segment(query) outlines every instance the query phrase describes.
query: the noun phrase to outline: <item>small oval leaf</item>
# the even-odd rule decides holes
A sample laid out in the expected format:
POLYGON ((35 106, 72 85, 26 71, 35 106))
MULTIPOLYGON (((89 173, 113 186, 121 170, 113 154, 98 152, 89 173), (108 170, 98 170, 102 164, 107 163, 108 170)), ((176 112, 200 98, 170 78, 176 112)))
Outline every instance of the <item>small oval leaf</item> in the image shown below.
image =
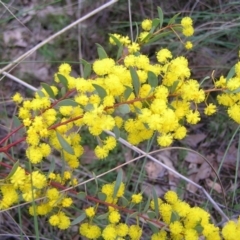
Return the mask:
POLYGON ((159 228, 155 226, 155 225, 150 222, 147 222, 147 223, 151 229, 153 233, 155 233, 159 232, 159 228))
POLYGON ((83 65, 83 78, 85 78, 85 79, 89 77, 91 73, 92 69, 92 68, 91 64, 86 61, 87 60, 81 59, 80 61, 83 65))
POLYGON ((61 74, 57 74, 57 76, 59 80, 63 85, 67 90, 68 88, 68 82, 67 78, 63 75, 61 74))
POLYGON ((80 223, 81 222, 86 219, 86 214, 84 213, 82 214, 75 219, 71 222, 71 225, 75 225, 80 223))
POLYGON ((100 98, 102 99, 107 96, 107 92, 106 91, 103 87, 96 84, 92 84, 96 90, 100 98))
POLYGON ((96 216, 95 219, 102 220, 104 220, 108 218, 109 212, 107 212, 107 213, 96 216))
POLYGON ((98 192, 97 197, 98 195, 98 199, 102 200, 100 201, 105 201, 107 197, 107 195, 101 192, 98 192))
POLYGON ((7 180, 11 178, 14 174, 19 166, 19 159, 13 166, 10 172, 6 178, 3 180, 7 180))
POLYGON ((235 64, 230 70, 227 75, 226 79, 227 83, 231 77, 232 78, 235 74, 235 64))
POLYGON ((176 14, 169 20, 168 25, 170 25, 174 24, 176 19, 180 14, 181 13, 178 13, 176 14))
POLYGON ((153 72, 149 71, 148 74, 148 81, 149 85, 153 88, 156 88, 158 85, 158 78, 157 77, 153 72))
POLYGON ((129 218, 135 218, 140 214, 137 212, 135 212, 131 214, 130 213, 129 218))
POLYGON ((143 213, 147 212, 149 208, 151 199, 151 195, 148 195, 148 199, 146 204, 143 210, 143 213))
POLYGON ((129 201, 124 197, 122 197, 118 200, 120 200, 120 205, 124 207, 127 207, 129 205, 129 201))
POLYGON ((167 36, 173 32, 171 31, 166 31, 157 35, 152 38, 150 38, 146 44, 147 45, 153 43, 166 36, 167 36))
POLYGON ((118 192, 122 182, 123 176, 123 171, 121 168, 118 172, 117 178, 115 183, 113 195, 113 199, 116 198, 118 192))
POLYGON ((124 95, 124 99, 127 100, 131 94, 133 90, 131 87, 127 86, 124 87, 126 88, 123 94, 124 95))
POLYGON ((138 96, 140 88, 140 82, 136 71, 133 67, 129 67, 130 72, 132 80, 132 85, 133 85, 136 96, 138 96))
POLYGON ((163 13, 162 9, 158 6, 157 8, 158 14, 158 16, 160 20, 160 29, 162 27, 163 21, 164 16, 163 13))
POLYGON ((77 195, 78 198, 82 200, 84 200, 86 198, 87 194, 84 192, 79 192, 77 195))
POLYGON ((70 144, 63 138, 61 134, 56 131, 56 134, 59 142, 63 149, 64 150, 69 153, 69 154, 74 155, 74 151, 70 144))
POLYGON ((157 194, 155 190, 155 188, 152 189, 154 204, 154 209, 157 219, 159 216, 159 210, 158 199, 157 194))
POLYGON ((48 84, 44 83, 41 84, 41 85, 44 90, 46 91, 49 96, 50 97, 54 99, 55 98, 54 93, 52 89, 48 84))
POLYGON ((156 213, 152 211, 148 211, 147 214, 150 219, 152 219, 156 218, 156 213))
POLYGON ((44 93, 43 94, 42 90, 37 90, 36 93, 40 98, 42 98, 46 97, 44 93))
POLYGON ((130 112, 130 108, 128 104, 123 104, 121 105, 117 108, 121 114, 125 115, 126 114, 130 112))
POLYGON ((56 107, 65 106, 70 106, 75 107, 80 105, 76 102, 70 99, 65 99, 61 101, 56 104, 56 107))
POLYGON ((120 138, 120 131, 118 127, 116 126, 114 126, 113 131, 114 135, 115 133, 115 138, 118 139, 120 138))
POLYGON ((104 49, 100 44, 96 43, 97 47, 97 49, 98 55, 100 59, 108 58, 108 56, 104 49))
POLYGON ((170 223, 171 221, 171 223, 179 220, 180 218, 177 212, 173 211, 171 215, 170 223))
POLYGON ((112 38, 114 42, 115 42, 118 47, 119 47, 123 44, 118 40, 120 39, 116 38, 113 34, 109 34, 110 36, 110 38, 112 38))

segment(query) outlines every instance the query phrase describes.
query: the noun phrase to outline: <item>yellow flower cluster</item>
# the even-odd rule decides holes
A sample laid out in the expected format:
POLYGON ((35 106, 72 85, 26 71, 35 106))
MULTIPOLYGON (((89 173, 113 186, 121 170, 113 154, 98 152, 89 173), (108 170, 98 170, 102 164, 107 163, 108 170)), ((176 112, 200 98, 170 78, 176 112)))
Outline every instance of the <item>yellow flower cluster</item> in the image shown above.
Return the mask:
POLYGON ((114 192, 115 182, 107 184, 106 184, 102 186, 101 192, 105 194, 106 196, 106 200, 104 200, 108 203, 117 203, 118 199, 119 198, 123 196, 124 195, 125 187, 124 183, 121 183, 121 184, 117 192, 114 197, 114 192))
MULTIPOLYGON (((62 193, 57 188, 57 184, 72 186, 76 185, 77 181, 73 176, 73 170, 80 166, 80 159, 84 150, 81 144, 81 129, 87 129, 92 136, 98 140, 98 144, 95 148, 95 155, 100 159, 106 158, 111 150, 116 147, 116 139, 111 136, 106 138, 103 131, 108 130, 117 133, 124 132, 128 141, 132 144, 136 145, 151 138, 156 133, 159 146, 165 147, 171 145, 174 140, 182 140, 187 134, 186 124, 196 124, 201 120, 198 104, 205 103, 204 114, 213 115, 217 110, 214 104, 207 104, 208 94, 201 87, 200 83, 192 78, 187 59, 182 56, 174 57, 169 49, 163 48, 156 52, 157 63, 153 63, 148 56, 141 53, 141 47, 146 43, 158 38, 163 30, 156 27, 157 20, 145 19, 141 24, 143 31, 139 35, 136 41, 132 42, 129 37, 116 34, 110 35, 110 43, 119 47, 120 54, 116 60, 107 56, 103 48, 98 46, 99 59, 87 65, 89 71, 84 71, 84 77, 72 77, 71 72, 71 66, 66 63, 61 64, 54 77, 56 82, 61 86, 62 91, 58 93, 58 87, 45 85, 37 92, 32 100, 26 100, 17 92, 13 97, 13 101, 19 105, 18 116, 26 129, 27 157, 35 170, 28 174, 22 167, 17 167, 16 171, 9 177, 3 180, 0 188, 1 194, 0 209, 6 209, 22 200, 30 201, 41 197, 45 198, 29 208, 30 215, 47 215, 50 225, 63 230, 70 227, 70 219, 63 210, 72 206, 73 199, 62 193), (63 164, 68 169, 60 174, 51 172, 46 175, 41 172, 38 167, 50 154, 53 147, 62 154, 63 164)), ((231 221, 224 227, 221 234, 219 228, 210 223, 210 215, 202 209, 197 207, 190 207, 187 203, 180 200, 175 192, 169 191, 164 195, 164 200, 158 198, 158 206, 154 206, 156 202, 152 200, 150 204, 151 209, 159 213, 160 218, 168 227, 168 232, 163 229, 152 235, 151 239, 179 239, 196 240, 201 236, 205 239, 220 239, 222 235, 227 240, 231 240, 240 232, 240 218, 237 223, 231 221)), ((129 226, 121 221, 121 213, 117 205, 124 194, 125 186, 122 182, 116 191, 116 182, 103 185, 100 193, 105 196, 105 204, 109 205, 106 217, 107 224, 102 228, 94 223, 98 207, 89 207, 83 210, 87 220, 80 224, 79 230, 80 234, 88 239, 140 239, 142 235, 142 229, 138 224, 129 226)), ((240 124, 240 62, 235 65, 234 74, 227 78, 221 77, 215 84, 214 90, 224 92, 217 97, 218 103, 228 108, 228 116, 240 124)), ((193 22, 190 17, 184 17, 181 21, 182 33, 188 37, 194 34, 193 22)), ((142 202, 143 198, 141 192, 131 195, 131 207, 142 202)), ((190 50, 193 44, 187 40, 185 47, 190 50)))
POLYGON ((188 37, 193 35, 194 33, 193 22, 191 18, 189 17, 185 17, 181 20, 181 24, 183 28, 183 30, 182 31, 184 35, 188 37))
MULTIPOLYGON (((89 218, 88 222, 82 223, 79 228, 79 234, 89 239, 96 239, 100 237, 106 240, 119 239, 125 239, 128 235, 131 240, 139 240, 142 234, 142 229, 137 225, 133 225, 129 226, 125 223, 120 223, 121 215, 119 211, 113 207, 108 206, 108 216, 107 220, 110 223, 102 228, 92 223, 96 214, 96 209, 92 207, 85 209, 86 216, 89 218)), ((125 187, 125 183, 121 182, 116 192, 114 198, 114 190, 116 186, 116 181, 110 184, 106 184, 102 186, 101 193, 104 193, 106 196, 105 202, 112 204, 117 204, 119 198, 124 197, 125 187)), ((142 200, 142 196, 139 192, 139 194, 132 194, 132 203, 140 203, 142 200)))
MULTIPOLYGON (((185 202, 180 200, 175 192, 169 190, 164 196, 164 201, 158 198, 158 210, 162 220, 165 223, 169 226, 169 233, 163 229, 152 235, 152 240, 160 239, 169 239, 168 236, 172 239, 198 240, 201 236, 208 240, 214 239, 219 240, 221 239, 221 233, 220 229, 210 222, 210 214, 204 210, 198 207, 191 207, 185 202)), ((237 239, 235 238, 228 238, 226 233, 231 229, 235 229, 234 232, 239 231, 236 224, 232 228, 232 223, 230 222, 223 228, 222 233, 225 239, 237 239)), ((153 200, 152 199, 150 206, 153 210, 157 210, 153 200)), ((240 224, 240 218, 239 221, 240 224)))
POLYGON ((23 168, 18 166, 16 170, 13 175, 5 180, 0 187, 2 198, 0 202, 0 210, 8 208, 15 204, 20 202, 22 199, 27 202, 32 201, 38 198, 45 197, 45 199, 36 203, 36 209, 32 206, 29 207, 29 213, 32 215, 41 215, 39 216, 48 215, 49 217, 49 223, 54 226, 58 227, 60 229, 67 229, 70 225, 70 219, 64 212, 60 211, 55 215, 56 210, 68 208, 73 204, 73 200, 64 193, 60 193, 58 189, 50 186, 49 185, 54 178, 55 183, 74 185, 72 184, 76 184, 76 179, 70 179, 72 173, 65 171, 63 175, 57 174, 52 173, 47 177, 42 173, 38 171, 33 171, 28 175, 23 168))
POLYGON ((234 74, 229 78, 228 79, 222 76, 221 76, 219 80, 215 82, 215 87, 220 87, 224 89, 224 93, 218 95, 217 98, 218 103, 226 107, 227 107, 227 112, 230 118, 231 118, 240 125, 240 62, 239 62, 234 66, 233 71, 234 69, 234 74))
MULTIPOLYGON (((159 231, 152 234, 151 240, 179 239, 180 240, 197 240, 201 238, 208 240, 213 240, 211 239, 219 240, 223 239, 228 240, 237 240, 236 236, 239 236, 240 230, 240 216, 236 222, 230 221, 221 229, 210 222, 210 214, 204 210, 198 207, 192 207, 187 203, 179 199, 176 193, 172 191, 165 192, 164 199, 152 199, 148 210, 149 212, 153 211, 158 213, 160 217, 156 216, 156 219, 152 218, 149 221, 161 220, 165 225, 165 227, 159 229, 159 231)), ((98 226, 94 224, 94 218, 98 219, 97 207, 90 207, 84 210, 88 218, 87 221, 80 224, 79 231, 80 235, 85 237, 88 239, 128 239, 137 240, 141 239, 143 233, 141 228, 138 224, 128 225, 127 223, 121 222, 121 215, 118 209, 118 197, 124 197, 124 183, 121 183, 116 194, 116 200, 113 199, 113 192, 116 185, 116 181, 111 184, 107 184, 103 185, 101 192, 106 195, 106 202, 112 204, 108 208, 108 218, 104 219, 109 222, 104 226, 98 226)), ((132 195, 131 203, 138 203, 142 202, 142 193, 136 193, 132 195)), ((143 215, 138 208, 138 214, 136 214, 137 219, 143 215)), ((128 205, 125 205, 125 210, 128 205)), ((101 209, 101 215, 102 213, 102 207, 101 209)))

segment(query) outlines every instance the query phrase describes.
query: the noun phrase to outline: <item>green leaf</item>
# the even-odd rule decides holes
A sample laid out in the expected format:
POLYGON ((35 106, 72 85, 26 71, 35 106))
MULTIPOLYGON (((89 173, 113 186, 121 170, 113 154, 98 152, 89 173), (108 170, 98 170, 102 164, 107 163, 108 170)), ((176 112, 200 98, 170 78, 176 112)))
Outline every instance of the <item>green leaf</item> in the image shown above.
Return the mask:
POLYGON ((147 42, 146 45, 153 43, 166 36, 167 36, 173 32, 171 31, 166 31, 162 33, 161 33, 157 35, 156 35, 147 42))
POLYGON ((146 35, 145 38, 142 39, 141 42, 146 43, 147 43, 149 39, 153 36, 153 33, 149 32, 150 33, 146 35))
POLYGON ((131 94, 133 90, 131 87, 127 86, 124 87, 126 88, 123 94, 124 95, 124 99, 127 100, 131 94))
POLYGON ((67 88, 63 87, 61 89, 61 96, 64 96, 66 93, 66 89, 67 88))
POLYGON ((152 219, 156 218, 156 213, 152 211, 148 211, 147 214, 150 219, 152 219))
POLYGON ((84 220, 86 219, 86 215, 85 212, 83 213, 72 221, 71 224, 71 225, 75 225, 80 223, 84 220))
POLYGON ((11 178, 14 174, 19 166, 19 160, 16 162, 15 163, 12 168, 10 172, 4 180, 7 180, 11 178))
POLYGON ((182 31, 182 26, 177 25, 173 25, 172 27, 171 25, 171 29, 175 30, 176 31, 182 31))
POLYGON ((156 88, 158 85, 158 78, 157 77, 153 72, 149 71, 148 72, 148 83, 152 88, 156 88))
POLYGON ((169 20, 168 25, 174 24, 176 19, 180 14, 181 13, 178 13, 176 14, 169 20))
POLYGON ((158 219, 159 213, 159 208, 158 201, 158 197, 156 193, 155 188, 152 189, 154 204, 154 209, 157 217, 158 219))
POLYGON ((54 172, 55 168, 55 162, 54 158, 51 158, 50 163, 49 172, 48 170, 48 175, 53 172, 54 172))
POLYGON ((211 79, 209 78, 211 77, 207 76, 204 78, 203 79, 200 83, 199 85, 201 86, 206 80, 211 79))
POLYGON ((120 47, 122 44, 119 39, 114 36, 113 34, 109 34, 110 36, 111 37, 118 47, 120 47))
POLYGON ((88 104, 85 106, 84 105, 84 110, 87 111, 92 111, 94 108, 93 104, 90 103, 88 104))
POLYGON ((143 210, 143 213, 146 213, 148 211, 150 204, 151 199, 151 195, 148 195, 148 199, 146 204, 143 210))
POLYGON ((75 107, 80 105, 76 102, 70 99, 65 99, 61 101, 56 104, 56 107, 66 106, 70 106, 75 107))
MULTIPOLYGON (((22 124, 22 123, 18 117, 17 116, 13 116, 13 126, 17 128, 21 126, 22 124)), ((25 133, 24 128, 20 128, 22 129, 19 129, 18 133, 21 135, 24 135, 25 133)))
POLYGON ((94 219, 102 220, 106 220, 108 218, 109 212, 102 214, 95 217, 94 219))
POLYGON ((45 96, 45 95, 41 90, 37 90, 36 93, 36 95, 37 93, 40 98, 44 98, 45 96))
POLYGON ((151 222, 147 222, 148 225, 151 229, 153 233, 155 233, 159 232, 159 228, 158 228, 153 224, 151 222))
POLYGON ((197 223, 197 224, 194 228, 200 235, 204 229, 204 227, 202 227, 200 223, 197 223))
POLYGON ((135 112, 138 114, 142 114, 142 113, 141 109, 135 106, 134 105, 135 112))
POLYGON ((119 60, 121 57, 123 53, 124 46, 122 45, 120 46, 119 46, 116 59, 119 60))
POLYGON ((104 49, 100 44, 96 43, 97 47, 97 49, 98 55, 100 59, 108 58, 108 56, 104 49))
POLYGON ((92 69, 92 67, 90 63, 83 59, 80 60, 80 61, 83 65, 83 78, 85 78, 85 79, 89 77, 91 73, 92 69))
POLYGON ((230 70, 227 75, 226 80, 228 83, 229 79, 231 79, 235 74, 235 64, 230 70))
POLYGON ((123 175, 123 171, 121 168, 118 172, 117 178, 115 182, 113 194, 113 199, 116 198, 117 194, 122 183, 123 175))
POLYGON ((173 211, 171 215, 170 223, 171 221, 171 223, 179 220, 180 218, 177 212, 173 211))
POLYGON ((120 131, 118 127, 116 126, 114 126, 113 131, 114 135, 115 133, 115 138, 118 139, 120 138, 120 131))
POLYGON ((124 115, 129 113, 130 112, 130 108, 128 104, 124 104, 120 105, 117 109, 118 109, 120 113, 124 115))
POLYGON ((58 140, 60 144, 63 149, 64 150, 69 153, 69 154, 74 155, 74 151, 70 144, 64 139, 60 133, 56 131, 56 133, 58 140))
POLYGON ((152 27, 150 31, 150 34, 154 33, 155 30, 160 23, 160 19, 158 18, 156 18, 152 20, 152 27))
POLYGON ((150 128, 148 124, 147 123, 143 123, 144 127, 148 130, 150 130, 150 128))
POLYGON ((137 22, 134 22, 135 26, 136 35, 135 42, 139 37, 139 26, 137 22))
POLYGON ((160 20, 160 28, 162 28, 163 21, 163 17, 164 17, 162 9, 159 7, 158 8, 157 6, 158 16, 160 20))
POLYGON ((132 82, 136 96, 138 96, 140 88, 140 83, 136 70, 132 67, 129 68, 132 80, 132 82))
POLYGON ((176 82, 175 80, 172 86, 171 86, 170 91, 171 93, 175 93, 174 92, 176 89, 178 85, 179 81, 180 80, 176 80, 176 82))
POLYGON ((78 198, 82 200, 84 200, 86 198, 87 194, 84 192, 79 192, 77 195, 78 198))
POLYGON ((102 87, 96 84, 92 84, 96 90, 100 98, 102 99, 107 96, 107 94, 106 90, 102 87))
POLYGON ((57 76, 59 80, 63 85, 67 90, 68 88, 68 82, 67 78, 63 75, 61 74, 57 74, 57 76))
POLYGON ((55 98, 54 93, 52 89, 48 84, 44 83, 41 84, 42 87, 47 93, 50 97, 54 99, 55 98))
POLYGON ((107 195, 101 192, 97 192, 99 193, 97 195, 99 200, 104 201, 106 200, 107 196, 107 195))
POLYGON ((239 93, 240 91, 240 87, 236 89, 232 91, 231 91, 227 89, 228 90, 224 90, 224 92, 229 93, 236 94, 234 93, 239 93))
POLYGON ((135 212, 131 214, 130 213, 129 218, 135 218, 140 214, 137 212, 135 212))
POLYGON ((124 198, 126 197, 122 197, 119 199, 121 203, 121 206, 126 207, 130 204, 129 203, 128 199, 124 198))

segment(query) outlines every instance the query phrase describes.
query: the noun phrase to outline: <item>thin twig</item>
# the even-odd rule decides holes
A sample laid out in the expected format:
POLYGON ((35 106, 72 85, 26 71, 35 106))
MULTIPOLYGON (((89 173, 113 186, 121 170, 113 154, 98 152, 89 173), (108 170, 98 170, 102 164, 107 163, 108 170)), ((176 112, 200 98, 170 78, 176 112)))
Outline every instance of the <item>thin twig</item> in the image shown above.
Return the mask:
POLYGON ((5 72, 2 72, 3 75, 11 79, 12 80, 13 80, 18 83, 24 86, 33 91, 37 91, 38 89, 29 84, 18 78, 9 73, 5 72))

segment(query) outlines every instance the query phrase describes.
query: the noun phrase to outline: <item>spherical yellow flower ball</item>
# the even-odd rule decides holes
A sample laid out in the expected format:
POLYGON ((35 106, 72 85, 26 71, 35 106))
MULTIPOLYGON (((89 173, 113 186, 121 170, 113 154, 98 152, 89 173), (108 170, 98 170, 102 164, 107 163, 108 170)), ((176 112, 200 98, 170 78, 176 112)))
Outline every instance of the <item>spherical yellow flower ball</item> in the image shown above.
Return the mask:
POLYGON ((185 44, 185 48, 188 50, 192 49, 193 45, 191 41, 187 41, 185 44))
POLYGON ((156 57, 157 55, 157 59, 159 63, 164 63, 168 61, 168 59, 171 59, 172 57, 172 53, 166 48, 164 48, 158 51, 156 57))
POLYGON ((144 19, 146 20, 142 21, 141 25, 143 30, 147 31, 151 30, 152 26, 152 20, 148 19, 144 19))
POLYGON ((114 211, 110 212, 110 213, 108 217, 110 223, 115 224, 119 222, 121 217, 121 216, 118 211, 114 211))
POLYGON ((189 17, 184 17, 183 19, 182 17, 181 24, 184 28, 191 26, 192 26, 193 22, 191 18, 189 17))
POLYGON ((177 202, 178 201, 178 197, 176 192, 172 191, 167 191, 169 192, 165 193, 164 198, 169 204, 173 204, 177 202))

